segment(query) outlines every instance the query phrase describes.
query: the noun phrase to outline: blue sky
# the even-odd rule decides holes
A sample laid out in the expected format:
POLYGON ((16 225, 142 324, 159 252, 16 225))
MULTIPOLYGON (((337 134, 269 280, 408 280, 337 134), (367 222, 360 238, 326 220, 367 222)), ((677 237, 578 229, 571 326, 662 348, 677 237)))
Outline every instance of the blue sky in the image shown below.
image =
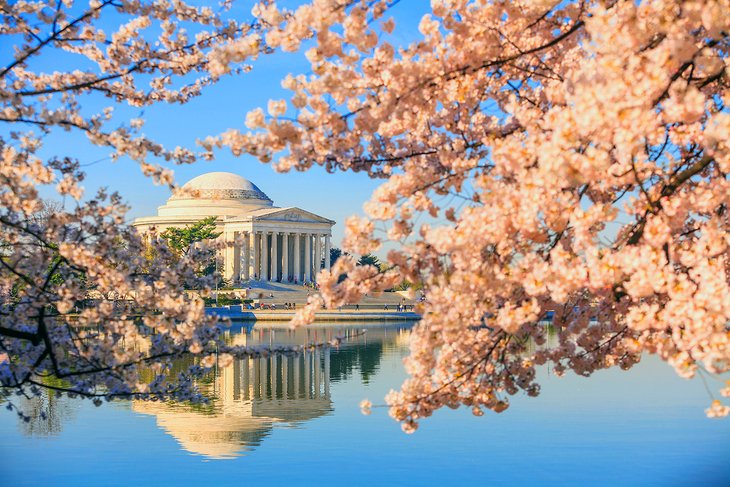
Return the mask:
MULTIPOLYGON (((250 73, 225 78, 205 90, 203 95, 184 105, 159 105, 139 110, 117 105, 114 120, 121 122, 139 115, 146 120, 143 133, 168 147, 180 146, 195 147, 195 139, 218 134, 230 128, 244 129, 245 114, 256 107, 266 107, 268 99, 290 97, 279 83, 288 74, 310 73, 309 65, 302 53, 278 53, 258 58, 250 73)), ((182 183, 205 172, 227 171, 239 174, 255 183, 279 206, 297 206, 337 221, 333 231, 333 245, 339 246, 343 233, 345 217, 362 212, 362 206, 379 182, 371 180, 365 174, 345 173, 329 174, 317 166, 306 172, 276 173, 270 165, 266 165, 249 156, 235 157, 227 150, 220 150, 212 162, 200 162, 186 166, 173 166, 177 182, 182 183)), ((155 214, 157 207, 163 204, 169 195, 168 188, 154 185, 151 180, 142 175, 136 164, 127 160, 113 162, 108 158, 109 150, 90 145, 82 135, 59 131, 46 138, 42 155, 68 155, 78 158, 88 174, 84 186, 89 194, 103 186, 121 193, 131 207, 128 217, 130 222, 136 217, 155 214)), ((395 44, 403 43, 418 36, 417 27, 421 17, 429 9, 429 2, 418 0, 402 0, 391 10, 397 24, 391 40, 395 44)), ((108 100, 86 99, 84 108, 96 110, 109 104, 108 100)), ((38 59, 36 67, 56 69, 60 59, 38 59)), ((7 59, 7 44, 0 52, 7 59)))

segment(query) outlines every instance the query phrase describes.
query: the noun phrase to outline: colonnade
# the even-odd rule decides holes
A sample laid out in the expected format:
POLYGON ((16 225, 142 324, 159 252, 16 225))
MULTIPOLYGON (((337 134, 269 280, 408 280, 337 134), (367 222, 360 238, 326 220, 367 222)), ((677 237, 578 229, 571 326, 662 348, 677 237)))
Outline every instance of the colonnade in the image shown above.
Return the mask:
POLYGON ((320 268, 330 269, 330 258, 331 238, 329 234, 312 232, 293 232, 263 230, 257 231, 225 232, 223 236, 227 244, 224 253, 224 277, 234 283, 243 280, 256 280, 300 283, 313 281, 320 268))

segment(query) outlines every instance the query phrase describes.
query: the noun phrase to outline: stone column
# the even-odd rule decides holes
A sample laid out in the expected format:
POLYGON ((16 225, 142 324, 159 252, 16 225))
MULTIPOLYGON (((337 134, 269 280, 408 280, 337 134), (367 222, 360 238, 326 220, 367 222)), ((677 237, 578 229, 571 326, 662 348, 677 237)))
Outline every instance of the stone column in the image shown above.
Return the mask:
POLYGON ((315 241, 314 250, 314 274, 315 280, 318 273, 321 269, 322 261, 322 255, 321 234, 314 234, 315 241))
POLYGON ((301 235, 298 233, 294 233, 294 275, 297 282, 301 283, 302 278, 301 277, 300 252, 300 245, 301 235))
POLYGON ((232 247, 228 247, 229 241, 229 234, 224 232, 223 237, 223 241, 226 246, 222 249, 223 259, 223 270, 222 275, 224 279, 228 279, 232 274, 232 268, 233 264, 232 259, 232 247))
POLYGON ((311 260, 312 254, 311 243, 311 234, 304 234, 305 240, 305 256, 304 254, 305 259, 304 278, 305 281, 311 281, 312 276, 311 271, 312 267, 311 260))
POLYGON ((277 281, 278 275, 278 263, 279 259, 278 254, 278 232, 272 232, 271 237, 272 241, 271 248, 271 271, 269 276, 269 280, 273 281, 277 281))
POLYGON ((233 283, 240 283, 241 277, 241 253, 240 232, 234 232, 233 245, 233 283))
POLYGON ((250 263, 251 257, 251 233, 245 232, 243 239, 243 248, 244 252, 243 263, 243 276, 244 280, 251 280, 251 267, 250 263))
POLYGON ((289 246, 288 233, 284 232, 282 236, 282 282, 288 282, 290 274, 289 271, 289 246))
POLYGON ((262 257, 261 276, 261 280, 265 281, 269 281, 269 253, 268 236, 268 232, 262 232, 262 257))
POLYGON ((223 239, 225 246, 223 250, 223 278, 229 281, 233 281, 234 275, 234 249, 233 234, 227 232, 223 234, 223 239))
POLYGON ((325 269, 329 271, 331 267, 330 257, 331 245, 331 238, 329 234, 325 234, 325 253, 324 257, 325 263, 325 269))
POLYGON ((252 237, 254 254, 253 265, 253 274, 257 280, 261 278, 260 272, 261 250, 261 237, 260 232, 253 232, 252 237))

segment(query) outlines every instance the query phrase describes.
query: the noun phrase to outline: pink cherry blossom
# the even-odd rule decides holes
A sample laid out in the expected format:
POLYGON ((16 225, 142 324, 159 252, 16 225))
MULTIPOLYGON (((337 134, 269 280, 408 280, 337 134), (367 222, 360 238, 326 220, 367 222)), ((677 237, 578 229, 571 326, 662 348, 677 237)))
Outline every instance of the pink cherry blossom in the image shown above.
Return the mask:
MULTIPOLYGON (((410 377, 386 398, 393 416, 411 433, 420 421, 442 406, 468 405, 477 415, 485 408, 503 412, 515 393, 539 394, 534 365, 552 362, 556 374, 569 370, 587 376, 606 367, 630 368, 644 353, 657 354, 684 377, 730 372, 730 221, 728 49, 729 1, 525 2, 434 1, 419 25, 420 35, 410 43, 398 42, 398 25, 390 18, 380 31, 364 19, 381 19, 391 7, 388 1, 352 2, 318 0, 290 12, 265 2, 271 29, 265 36, 270 46, 292 51, 306 39, 312 76, 291 73, 284 84, 298 110, 295 121, 274 119, 250 132, 230 131, 214 143, 276 164, 278 170, 304 170, 312 166, 365 172, 384 181, 365 205, 366 216, 347 220, 343 249, 358 254, 375 252, 395 242, 384 269, 359 269, 352 260, 339 259, 332 270, 319 275, 325 305, 336 306, 407 281, 421 285, 426 297, 405 364, 410 377), (550 314, 557 337, 555 345, 545 346, 546 325, 540 321, 550 314)), ((727 406, 712 402, 708 416, 727 416, 727 406)), ((297 323, 313 317, 310 309, 299 316, 297 323)))

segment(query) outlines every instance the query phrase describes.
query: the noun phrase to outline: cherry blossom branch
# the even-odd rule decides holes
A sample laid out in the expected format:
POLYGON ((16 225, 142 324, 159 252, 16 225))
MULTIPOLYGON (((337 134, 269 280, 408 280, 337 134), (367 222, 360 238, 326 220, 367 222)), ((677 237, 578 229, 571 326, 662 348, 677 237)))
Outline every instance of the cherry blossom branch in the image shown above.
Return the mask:
POLYGON ((63 33, 73 28, 78 24, 94 16, 98 12, 113 2, 111 0, 103 0, 99 5, 91 9, 67 24, 59 31, 53 30, 51 35, 32 48, 27 51, 17 58, 0 72, 0 78, 3 78, 16 67, 24 63, 29 58, 35 54, 48 44, 56 40, 63 33))

